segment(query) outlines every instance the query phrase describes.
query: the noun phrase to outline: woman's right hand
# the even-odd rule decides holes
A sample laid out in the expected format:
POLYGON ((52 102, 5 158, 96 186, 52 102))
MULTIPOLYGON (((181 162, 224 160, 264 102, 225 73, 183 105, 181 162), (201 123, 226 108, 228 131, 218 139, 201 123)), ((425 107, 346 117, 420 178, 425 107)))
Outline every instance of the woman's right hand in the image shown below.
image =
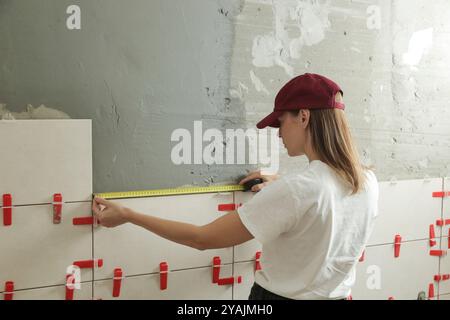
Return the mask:
POLYGON ((258 192, 272 182, 278 179, 280 175, 265 175, 260 172, 262 171, 256 171, 249 174, 243 179, 239 182, 240 186, 251 180, 255 179, 259 179, 263 180, 263 183, 254 185, 251 189, 252 192, 258 192))

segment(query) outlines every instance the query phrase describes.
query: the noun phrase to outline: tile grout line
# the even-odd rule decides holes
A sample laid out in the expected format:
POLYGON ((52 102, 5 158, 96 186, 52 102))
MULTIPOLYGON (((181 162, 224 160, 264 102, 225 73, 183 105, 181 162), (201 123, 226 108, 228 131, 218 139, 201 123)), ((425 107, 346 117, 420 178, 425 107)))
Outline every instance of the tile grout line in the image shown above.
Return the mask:
MULTIPOLYGON (((440 250, 443 250, 443 228, 440 228, 440 250)), ((441 198, 441 219, 444 219, 443 204, 444 198, 441 198)), ((440 276, 441 272, 441 259, 443 259, 443 257, 439 257, 438 266, 438 273, 440 276)), ((441 291, 440 284, 440 280, 437 284, 438 289, 437 300, 440 300, 440 289, 441 291)), ((444 191, 444 185, 445 187, 444 178, 442 178, 442 183, 441 188, 442 186, 442 191, 444 191)))
MULTIPOLYGON (((48 206, 53 205, 53 202, 48 203, 46 202, 41 202, 43 203, 39 203, 31 204, 33 203, 27 204, 14 204, 10 207, 15 208, 31 207, 44 206, 48 206)), ((62 201, 63 205, 66 204, 88 203, 90 203, 93 201, 86 200, 83 200, 79 201, 62 201)), ((0 209, 4 208, 2 207, 4 206, 0 206, 0 209)))
MULTIPOLYGON (((19 289, 14 289, 13 292, 19 292, 35 290, 52 288, 59 287, 64 287, 66 286, 65 282, 64 284, 58 284, 42 286, 25 288, 19 289)), ((86 284, 92 282, 90 281, 81 281, 80 284, 86 284)), ((4 292, 5 291, 0 291, 0 294, 3 294, 4 292)))
MULTIPOLYGON (((393 245, 396 243, 392 242, 387 242, 389 243, 383 243, 367 245, 366 248, 371 248, 385 246, 389 245, 393 245)), ((405 244, 408 243, 423 241, 427 241, 430 239, 428 238, 424 238, 420 239, 415 239, 403 241, 401 241, 402 245, 404 242, 405 244)), ((440 237, 443 238, 444 236, 440 237)))
MULTIPOLYGON (((94 235, 94 224, 92 224, 91 227, 91 242, 92 240, 91 246, 91 250, 92 260, 94 260, 95 254, 95 249, 94 240, 95 242, 94 235)), ((95 268, 93 268, 92 271, 91 291, 91 300, 93 300, 95 296, 94 291, 95 272, 95 268)), ((94 216, 93 212, 91 212, 91 215, 94 216)))

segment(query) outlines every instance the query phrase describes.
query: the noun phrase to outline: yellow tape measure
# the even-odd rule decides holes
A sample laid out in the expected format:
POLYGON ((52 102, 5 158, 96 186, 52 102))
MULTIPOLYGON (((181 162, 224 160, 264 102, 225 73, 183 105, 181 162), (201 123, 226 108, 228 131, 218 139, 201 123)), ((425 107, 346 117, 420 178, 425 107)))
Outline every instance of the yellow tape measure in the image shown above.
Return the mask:
POLYGON ((229 192, 238 191, 244 191, 244 186, 240 185, 226 185, 222 186, 196 187, 183 187, 179 188, 159 189, 152 190, 132 191, 121 192, 99 193, 93 195, 105 199, 115 199, 134 198, 157 197, 161 196, 180 195, 194 194, 211 193, 229 192))

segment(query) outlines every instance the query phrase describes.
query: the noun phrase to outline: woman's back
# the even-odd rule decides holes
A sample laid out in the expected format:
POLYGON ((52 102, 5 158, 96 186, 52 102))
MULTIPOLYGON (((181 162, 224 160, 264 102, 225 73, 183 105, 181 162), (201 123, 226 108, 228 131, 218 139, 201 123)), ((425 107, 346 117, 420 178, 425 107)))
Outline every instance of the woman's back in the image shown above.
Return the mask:
POLYGON ((302 172, 285 176, 265 188, 250 201, 238 210, 242 221, 248 229, 263 245, 262 265, 263 269, 255 275, 255 281, 263 288, 281 296, 296 299, 340 299, 349 296, 353 268, 363 251, 372 231, 374 219, 377 213, 378 183, 373 171, 366 171, 366 185, 359 193, 350 196, 351 191, 326 163, 314 159, 302 172))

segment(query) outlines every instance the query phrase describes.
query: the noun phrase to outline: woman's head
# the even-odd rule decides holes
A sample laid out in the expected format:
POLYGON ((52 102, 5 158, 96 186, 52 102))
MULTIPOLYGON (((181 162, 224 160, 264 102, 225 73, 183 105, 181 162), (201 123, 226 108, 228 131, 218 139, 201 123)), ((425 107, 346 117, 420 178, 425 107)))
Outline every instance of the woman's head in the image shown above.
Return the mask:
POLYGON ((275 99, 275 106, 274 111, 258 123, 257 127, 261 129, 268 126, 277 128, 289 155, 293 157, 305 155, 311 160, 321 160, 330 166, 351 188, 353 193, 357 193, 364 184, 365 178, 363 170, 368 168, 361 164, 344 112, 343 91, 335 82, 321 75, 307 73, 294 78, 290 81, 280 90, 275 99))
MULTIPOLYGON (((278 119, 280 124, 279 135, 288 152, 289 156, 293 157, 306 155, 310 161, 315 160, 320 160, 324 157, 322 150, 316 150, 315 145, 321 142, 318 133, 321 132, 325 141, 323 142, 328 142, 332 140, 342 139, 337 133, 348 130, 347 124, 343 110, 337 109, 299 109, 301 110, 285 111, 278 119), (316 153, 321 152, 321 154, 316 153)), ((337 102, 343 103, 342 93, 338 93, 335 98, 337 102)), ((334 148, 332 145, 330 148, 334 148)))
POLYGON ((280 125, 279 132, 279 136, 282 140, 283 144, 287 150, 289 156, 294 157, 306 155, 310 161, 317 159, 317 158, 309 147, 311 145, 309 142, 309 123, 311 114, 310 110, 304 109, 305 110, 293 111, 285 111, 279 118, 280 125))
MULTIPOLYGON (((289 156, 293 157, 306 155, 310 161, 315 160, 320 160, 332 167, 337 174, 348 183, 352 190, 353 194, 358 192, 363 186, 365 179, 363 170, 368 168, 361 164, 358 153, 352 137, 344 111, 340 109, 303 109, 296 111, 287 111, 279 118, 280 124, 279 135, 288 152, 289 156)), ((338 93, 335 98, 343 103, 342 94, 338 93)))

